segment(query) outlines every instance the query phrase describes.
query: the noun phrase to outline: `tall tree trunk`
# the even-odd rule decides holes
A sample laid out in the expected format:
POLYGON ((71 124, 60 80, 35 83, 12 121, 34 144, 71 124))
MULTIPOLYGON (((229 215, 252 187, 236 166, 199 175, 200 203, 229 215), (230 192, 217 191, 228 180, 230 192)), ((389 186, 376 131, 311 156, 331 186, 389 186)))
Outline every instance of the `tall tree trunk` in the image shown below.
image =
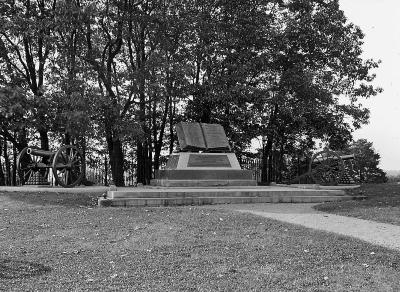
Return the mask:
POLYGON ((267 180, 267 164, 266 153, 265 146, 264 144, 262 150, 261 167, 261 183, 265 183, 267 180))
POLYGON ((272 151, 275 136, 275 132, 274 132, 276 120, 277 115, 279 108, 278 104, 275 104, 272 109, 271 112, 271 117, 267 126, 266 133, 267 131, 267 142, 265 146, 264 144, 263 154, 265 158, 263 159, 262 172, 262 182, 267 183, 271 182, 272 176, 272 156, 273 158, 272 151))
POLYGON ((202 106, 201 111, 200 122, 203 123, 210 123, 211 121, 211 112, 212 114, 211 108, 209 103, 205 102, 202 99, 201 104, 202 106))
POLYGON ((116 186, 123 186, 125 185, 124 180, 124 170, 123 166, 124 162, 124 157, 123 153, 122 144, 119 138, 113 141, 113 150, 112 155, 110 158, 111 165, 113 177, 114 182, 116 186))
POLYGON ((274 149, 271 149, 271 150, 268 157, 268 177, 267 182, 270 183, 274 181, 275 173, 274 174, 275 168, 274 170, 275 156, 274 149))
POLYGON ((70 133, 66 131, 64 135, 64 144, 67 145, 71 145, 71 137, 70 133))
MULTIPOLYGON (((21 128, 17 133, 16 138, 16 142, 15 144, 19 154, 24 148, 28 147, 27 132, 25 128, 21 128)), ((24 180, 23 175, 20 171, 18 174, 19 178, 19 182, 23 182, 24 180)), ((29 162, 25 161, 21 163, 27 163, 29 162)), ((25 159, 27 159, 27 157, 25 154, 25 159)), ((18 167, 17 165, 16 167, 18 167)))
POLYGON ((145 58, 144 46, 142 43, 142 49, 140 53, 140 57, 138 60, 138 68, 142 71, 140 75, 139 81, 139 98, 140 102, 139 109, 139 122, 142 128, 145 138, 137 143, 137 182, 146 185, 150 181, 151 173, 149 177, 148 169, 149 165, 148 156, 149 147, 148 149, 148 141, 147 143, 149 133, 147 125, 146 116, 146 106, 145 83, 145 79, 143 69, 144 62, 145 58))
POLYGON ((83 184, 87 183, 86 170, 86 138, 84 137, 79 137, 78 139, 77 137, 78 145, 79 145, 82 156, 83 162, 82 171, 83 169, 83 178, 82 180, 83 184))
POLYGON ((16 146, 19 153, 20 152, 25 148, 28 147, 27 132, 25 128, 21 128, 17 133, 17 137, 16 138, 17 142, 16 146))
POLYGON ((272 172, 272 153, 273 139, 271 135, 270 135, 268 136, 267 137, 267 143, 264 145, 263 150, 262 166, 261 173, 261 182, 263 183, 267 183, 271 182, 272 172))
POLYGON ((108 135, 106 139, 107 141, 109 156, 111 168, 112 178, 115 185, 120 187, 125 185, 124 184, 124 171, 123 167, 124 157, 123 153, 121 140, 118 138, 113 137, 112 135, 108 135))
POLYGON ((146 141, 146 146, 148 150, 147 153, 147 159, 145 177, 146 185, 150 185, 150 181, 153 177, 152 161, 153 157, 153 150, 151 141, 146 141))
POLYGON ((284 143, 282 140, 280 145, 279 162, 279 167, 278 182, 282 183, 283 179, 284 163, 284 143))
POLYGON ((5 139, 6 139, 13 144, 17 148, 18 152, 21 152, 24 148, 28 146, 27 133, 26 129, 22 128, 24 129, 19 129, 16 133, 15 131, 13 136, 8 130, 2 129, 4 131, 2 131, 4 138, 5 139))
POLYGON ((11 167, 9 158, 8 154, 8 150, 7 139, 4 139, 3 142, 3 152, 5 163, 5 185, 9 186, 10 184, 11 186, 11 167))
POLYGON ((0 185, 3 186, 5 185, 5 178, 3 170, 3 166, 1 161, 2 145, 2 140, 0 137, 0 185))
POLYGON ((13 144, 13 162, 12 179, 12 185, 15 186, 16 186, 17 169, 17 150, 15 144, 13 144))
POLYGON ((137 182, 142 184, 145 185, 149 184, 152 176, 151 157, 149 154, 150 150, 149 144, 147 140, 146 141, 140 142, 137 143, 137 182))
POLYGON ((148 121, 146 121, 146 131, 148 134, 146 135, 147 139, 145 141, 146 146, 147 150, 146 156, 145 173, 145 179, 146 185, 150 184, 150 180, 152 179, 153 175, 153 165, 152 161, 153 157, 153 141, 151 133, 152 119, 153 115, 154 117, 155 110, 153 110, 153 104, 155 104, 155 100, 153 103, 149 102, 147 104, 148 121))
POLYGON ((160 157, 163 141, 165 130, 170 103, 171 98, 167 97, 165 101, 165 103, 164 110, 160 127, 160 130, 159 134, 158 139, 154 141, 154 146, 155 144, 154 151, 154 170, 158 170, 160 165, 160 157))
POLYGON ((137 160, 137 182, 142 184, 146 184, 146 174, 147 150, 148 150, 145 143, 143 142, 138 142, 137 145, 137 154, 136 152, 137 160))
POLYGON ((40 135, 41 149, 48 150, 49 150, 49 142, 48 133, 47 129, 42 129, 44 128, 38 130, 38 131, 40 135))
POLYGON ((175 115, 176 111, 175 104, 171 98, 170 102, 169 111, 169 154, 173 154, 172 153, 174 149, 174 144, 175 138, 174 131, 175 115))
POLYGON ((270 180, 270 174, 271 168, 270 170, 271 158, 271 152, 273 143, 272 138, 273 137, 267 136, 267 142, 263 147, 262 163, 261 174, 261 182, 264 183, 268 183, 270 180))

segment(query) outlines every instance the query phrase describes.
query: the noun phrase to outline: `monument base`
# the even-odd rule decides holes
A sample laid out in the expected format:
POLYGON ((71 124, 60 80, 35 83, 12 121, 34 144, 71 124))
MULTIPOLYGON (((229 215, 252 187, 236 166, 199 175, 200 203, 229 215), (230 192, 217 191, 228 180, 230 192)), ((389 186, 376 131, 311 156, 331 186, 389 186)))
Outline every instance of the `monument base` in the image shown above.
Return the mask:
POLYGON ((151 185, 167 187, 204 187, 227 186, 254 186, 258 184, 253 177, 252 171, 248 170, 242 170, 238 161, 234 153, 206 153, 182 152, 171 155, 165 169, 156 171, 155 175, 155 179, 151 181, 151 185))
POLYGON ((172 187, 215 187, 236 186, 257 186, 257 182, 254 180, 171 180, 159 179, 155 179, 151 181, 151 186, 172 187))
POLYGON ((228 204, 261 203, 318 203, 332 201, 338 201, 354 199, 356 198, 349 196, 342 190, 306 189, 293 188, 289 186, 280 186, 254 187, 218 187, 196 188, 185 187, 179 188, 157 187, 122 188, 108 191, 106 197, 100 197, 98 203, 101 207, 111 206, 120 207, 149 207, 170 206, 193 205, 228 204))

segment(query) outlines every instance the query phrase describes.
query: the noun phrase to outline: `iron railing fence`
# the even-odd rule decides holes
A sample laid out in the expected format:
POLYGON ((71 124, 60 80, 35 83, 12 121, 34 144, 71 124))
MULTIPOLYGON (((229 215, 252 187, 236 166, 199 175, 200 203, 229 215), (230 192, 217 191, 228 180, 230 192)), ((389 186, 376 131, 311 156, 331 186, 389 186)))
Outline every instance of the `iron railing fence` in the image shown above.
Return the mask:
MULTIPOLYGON (((86 160, 85 169, 85 175, 86 173, 84 184, 97 185, 109 185, 112 181, 111 167, 108 159, 103 156, 94 158, 89 156, 86 160)), ((282 182, 286 180, 288 176, 287 160, 283 161, 278 152, 265 161, 265 167, 267 182, 282 182)), ((263 160, 259 157, 253 157, 237 156, 242 169, 252 170, 253 174, 253 178, 259 182, 262 182, 262 168, 263 160)), ((126 161, 124 164, 124 182, 126 186, 136 186, 136 165, 135 161, 126 161)), ((3 164, 1 165, 2 169, 1 170, 6 176, 5 184, 12 185, 22 185, 17 174, 14 180, 13 177, 16 173, 13 162, 10 167, 11 171, 7 172, 3 164), (11 183, 14 181, 15 184, 11 183)), ((168 158, 167 156, 161 156, 159 169, 165 168, 168 158)), ((55 181, 50 170, 49 173, 48 180, 50 185, 54 185, 55 181)), ((291 172, 297 172, 292 170, 291 172)))
MULTIPOLYGON (((98 161, 86 165, 86 177, 88 181, 98 185, 108 185, 112 180, 112 176, 110 166, 106 160, 98 161)), ((244 169, 251 170, 253 173, 253 178, 259 182, 262 182, 262 167, 263 159, 256 157, 239 157, 239 162, 243 170, 244 169)), ((266 169, 268 181, 282 182, 285 175, 279 172, 284 168, 276 155, 271 158, 273 159, 266 161, 266 169)), ((126 186, 132 186, 136 185, 136 162, 126 162, 124 166, 124 181, 126 186)), ((164 169, 168 160, 168 156, 162 156, 160 159, 160 164, 159 169, 164 169)), ((154 169, 153 171, 153 177, 154 175, 154 169)))

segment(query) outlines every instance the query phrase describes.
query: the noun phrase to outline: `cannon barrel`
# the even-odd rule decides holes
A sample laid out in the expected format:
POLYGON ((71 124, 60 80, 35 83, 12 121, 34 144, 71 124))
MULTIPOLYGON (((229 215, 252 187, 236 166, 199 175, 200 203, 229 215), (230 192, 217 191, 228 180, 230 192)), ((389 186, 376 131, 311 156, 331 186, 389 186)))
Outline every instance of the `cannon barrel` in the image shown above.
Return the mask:
MULTIPOLYGON (((318 156, 318 161, 315 161, 318 163, 322 161, 324 161, 328 159, 337 160, 338 158, 334 156, 318 156)), ((339 159, 345 160, 343 161, 348 160, 355 159, 355 155, 353 154, 349 154, 351 155, 347 155, 337 156, 341 158, 339 159)))
POLYGON ((351 155, 343 155, 339 157, 343 160, 348 160, 355 159, 355 155, 353 154, 349 154, 351 155))
POLYGON ((26 153, 29 155, 33 155, 43 157, 51 157, 55 155, 55 152, 50 151, 48 150, 36 149, 32 148, 28 148, 26 153))

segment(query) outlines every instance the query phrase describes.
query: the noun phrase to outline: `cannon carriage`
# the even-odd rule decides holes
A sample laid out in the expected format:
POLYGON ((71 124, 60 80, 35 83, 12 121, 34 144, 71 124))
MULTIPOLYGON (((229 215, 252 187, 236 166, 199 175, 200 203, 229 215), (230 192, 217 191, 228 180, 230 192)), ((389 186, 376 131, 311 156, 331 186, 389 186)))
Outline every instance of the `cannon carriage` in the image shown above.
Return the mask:
POLYGON ((290 183, 300 182, 309 178, 315 183, 322 185, 336 185, 344 183, 348 184, 350 183, 354 183, 353 179, 349 175, 348 171, 346 168, 346 161, 354 160, 355 156, 353 154, 349 155, 340 155, 336 152, 326 148, 325 149, 314 154, 309 161, 307 167, 307 171, 294 179, 291 180, 290 183))
POLYGON ((345 160, 351 160, 355 158, 353 154, 349 155, 340 155, 336 152, 328 149, 315 153, 310 160, 308 173, 316 183, 323 185, 336 185, 342 182, 348 175, 346 171, 345 164, 345 160))
POLYGON ((67 188, 73 187, 80 184, 84 176, 84 160, 81 153, 77 147, 70 145, 61 146, 57 151, 51 151, 27 147, 20 152, 17 158, 17 169, 22 185, 49 184, 47 178, 51 169, 56 185, 57 185, 67 188))

